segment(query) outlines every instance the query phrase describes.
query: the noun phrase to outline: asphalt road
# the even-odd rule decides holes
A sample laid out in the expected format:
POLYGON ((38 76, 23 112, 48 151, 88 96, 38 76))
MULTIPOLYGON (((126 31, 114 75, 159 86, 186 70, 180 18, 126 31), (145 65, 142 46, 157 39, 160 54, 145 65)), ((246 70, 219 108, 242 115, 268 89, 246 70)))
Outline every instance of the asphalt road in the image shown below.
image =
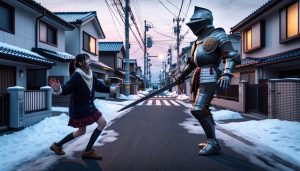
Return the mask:
POLYGON ((142 106, 137 106, 127 114, 120 118, 113 124, 105 129, 109 130, 113 130, 119 134, 116 141, 111 142, 99 147, 95 147, 96 151, 104 156, 103 161, 83 160, 80 157, 80 152, 74 154, 73 158, 62 158, 53 165, 50 170, 55 171, 83 171, 87 170, 96 171, 100 170, 109 171, 161 171, 175 171, 179 170, 188 171, 198 170, 209 171, 228 171, 245 171, 264 170, 264 169, 248 161, 250 160, 226 147, 221 140, 220 143, 222 147, 222 151, 219 155, 209 156, 199 156, 198 153, 197 143, 205 141, 205 135, 200 134, 190 134, 178 123, 181 123, 191 116, 182 111, 186 108, 182 105, 176 106, 170 102, 170 98, 152 98, 153 102, 151 106, 147 101, 142 106), (167 106, 161 99, 167 100, 171 106, 167 106), (156 100, 160 100, 161 105, 157 106, 156 100))

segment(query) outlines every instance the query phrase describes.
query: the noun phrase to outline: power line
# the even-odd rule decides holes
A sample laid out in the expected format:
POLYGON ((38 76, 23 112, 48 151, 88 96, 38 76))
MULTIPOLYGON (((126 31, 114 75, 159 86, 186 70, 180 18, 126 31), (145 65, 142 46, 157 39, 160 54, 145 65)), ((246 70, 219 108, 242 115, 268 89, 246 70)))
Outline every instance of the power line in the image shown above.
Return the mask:
POLYGON ((108 0, 105 0, 106 5, 110 14, 114 24, 116 30, 118 34, 120 39, 122 39, 120 34, 116 26, 116 24, 113 17, 111 9, 107 1, 108 0))
POLYGON ((153 31, 161 35, 171 38, 175 39, 177 38, 173 37, 167 35, 154 30, 153 31))
POLYGON ((182 8, 184 0, 182 0, 181 6, 178 14, 178 18, 179 18, 182 8))
POLYGON ((170 10, 170 9, 165 6, 160 0, 158 0, 170 13, 175 16, 177 16, 171 11, 170 10))
POLYGON ((180 9, 178 7, 168 0, 166 1, 168 2, 177 9, 180 9))

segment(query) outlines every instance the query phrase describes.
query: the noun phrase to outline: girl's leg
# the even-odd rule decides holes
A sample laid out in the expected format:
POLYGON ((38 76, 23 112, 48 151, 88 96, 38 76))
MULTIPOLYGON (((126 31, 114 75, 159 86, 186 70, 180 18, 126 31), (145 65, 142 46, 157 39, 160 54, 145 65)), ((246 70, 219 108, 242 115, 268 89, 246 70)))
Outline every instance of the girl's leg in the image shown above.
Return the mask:
POLYGON ((98 126, 94 131, 91 136, 87 146, 85 150, 85 152, 86 152, 90 151, 95 142, 101 133, 103 129, 104 129, 106 125, 106 121, 104 117, 102 116, 95 122, 99 125, 98 126))
POLYGON ((86 127, 82 127, 80 128, 76 131, 69 134, 60 141, 57 143, 54 142, 51 146, 50 149, 55 152, 55 154, 59 155, 63 155, 66 153, 63 150, 62 146, 66 143, 84 134, 85 134, 86 130, 86 127))
POLYGON ((86 130, 86 127, 81 127, 79 128, 78 129, 78 130, 69 134, 60 141, 57 143, 56 144, 57 146, 62 147, 63 145, 64 144, 84 134, 85 134, 86 130))

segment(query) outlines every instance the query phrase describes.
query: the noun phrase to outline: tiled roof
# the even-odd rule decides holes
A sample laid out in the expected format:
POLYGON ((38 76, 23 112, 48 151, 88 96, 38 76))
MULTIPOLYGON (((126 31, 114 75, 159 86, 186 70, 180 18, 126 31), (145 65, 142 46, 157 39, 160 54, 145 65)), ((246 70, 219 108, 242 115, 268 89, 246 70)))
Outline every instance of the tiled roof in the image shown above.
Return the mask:
POLYGON ((74 26, 57 16, 52 12, 43 6, 39 3, 38 3, 33 0, 18 0, 18 1, 39 12, 42 14, 43 14, 48 17, 63 25, 69 29, 72 30, 74 29, 74 26))
POLYGON ((115 70, 101 62, 97 61, 92 61, 91 64, 93 66, 99 67, 104 70, 110 71, 114 71, 115 70))
POLYGON ((91 18, 95 17, 96 20, 100 30, 101 34, 103 34, 103 37, 101 38, 105 38, 105 35, 103 31, 98 18, 97 15, 96 11, 89 11, 85 12, 54 12, 55 16, 56 15, 65 21, 66 21, 72 24, 80 24, 91 18))
POLYGON ((87 19, 91 17, 94 17, 95 16, 95 12, 93 11, 89 11, 85 12, 54 12, 54 14, 66 21, 70 23, 81 23, 87 19))
POLYGON ((121 51, 122 47, 124 47, 123 42, 99 42, 98 44, 99 48, 99 51, 102 52, 117 52, 121 51))
POLYGON ((70 60, 75 58, 74 56, 65 52, 52 51, 47 49, 39 48, 34 48, 31 50, 37 53, 50 59, 56 60, 62 62, 69 62, 70 60))
POLYGON ((250 14, 237 24, 231 28, 232 33, 233 32, 237 31, 237 30, 245 25, 265 12, 279 3, 283 1, 281 0, 268 0, 268 2, 267 2, 250 14))
POLYGON ((300 61, 300 49, 297 49, 290 51, 274 55, 266 57, 258 58, 246 57, 248 58, 242 59, 241 65, 238 65, 237 68, 240 68, 245 67, 251 65, 257 65, 262 66, 260 65, 265 65, 269 64, 282 62, 286 60, 299 59, 300 61))
POLYGON ((0 58, 8 60, 12 60, 17 61, 28 63, 32 63, 37 65, 50 66, 54 65, 54 62, 53 62, 38 54, 28 50, 4 43, 0 42, 0 58))

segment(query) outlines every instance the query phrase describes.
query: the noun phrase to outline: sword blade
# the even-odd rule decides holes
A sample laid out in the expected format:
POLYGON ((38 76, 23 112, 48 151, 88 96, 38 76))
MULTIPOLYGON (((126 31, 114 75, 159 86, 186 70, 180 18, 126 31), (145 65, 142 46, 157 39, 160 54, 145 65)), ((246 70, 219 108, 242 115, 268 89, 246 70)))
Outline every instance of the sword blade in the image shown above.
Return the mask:
POLYGON ((143 101, 152 97, 165 91, 165 90, 169 90, 168 89, 173 87, 176 86, 176 82, 174 82, 160 89, 149 94, 145 96, 140 99, 139 99, 128 105, 124 107, 117 112, 119 112, 128 108, 134 106, 143 101))

